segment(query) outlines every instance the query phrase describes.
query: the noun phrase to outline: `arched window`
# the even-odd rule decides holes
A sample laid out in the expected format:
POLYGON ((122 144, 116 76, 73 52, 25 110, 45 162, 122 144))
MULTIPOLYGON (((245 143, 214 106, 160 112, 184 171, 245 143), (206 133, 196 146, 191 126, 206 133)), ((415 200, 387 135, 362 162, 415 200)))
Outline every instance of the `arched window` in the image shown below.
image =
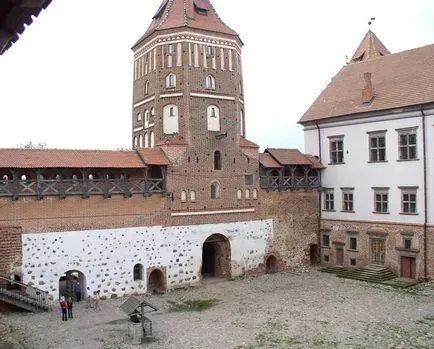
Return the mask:
POLYGON ((190 200, 191 202, 195 202, 196 200, 196 192, 192 190, 191 192, 190 190, 190 200))
POLYGON ((237 199, 242 199, 242 192, 239 188, 239 190, 237 190, 237 199))
POLYGON ((211 89, 214 90, 215 88, 215 79, 212 75, 208 75, 206 78, 206 87, 207 89, 211 89))
POLYGON ((143 147, 143 136, 141 133, 139 136, 138 147, 143 147))
POLYGON ((250 191, 251 190, 247 189, 245 191, 245 197, 246 199, 250 199, 250 191))
POLYGON ((147 110, 145 110, 144 115, 144 120, 145 126, 144 126, 145 128, 149 127, 149 111, 147 110))
POLYGON ((141 121, 142 119, 142 115, 139 111, 139 113, 137 113, 137 121, 141 121))
POLYGON ((151 116, 155 116, 155 109, 153 106, 151 109, 151 116))
POLYGON ((172 134, 177 133, 179 132, 178 117, 178 107, 175 105, 166 105, 163 109, 163 132, 166 134, 172 134))
POLYGON ((154 132, 152 131, 150 135, 150 147, 153 148, 154 148, 155 140, 154 132))
POLYGON ((94 178, 93 174, 89 174, 88 177, 89 181, 93 181, 94 179, 94 178))
POLYGON ((172 73, 170 73, 166 78, 166 88, 172 88, 176 87, 176 75, 172 73))
POLYGON ((222 165, 221 152, 219 151, 215 151, 214 154, 214 170, 220 170, 222 169, 222 165))
POLYGON ((138 139, 137 136, 134 136, 133 140, 134 148, 137 148, 138 143, 138 139))
POLYGON ((8 175, 3 175, 3 181, 8 181, 9 177, 8 179, 8 175))
POLYGON ((215 199, 219 198, 220 194, 220 187, 218 183, 217 182, 213 182, 211 185, 211 199, 215 199))
POLYGON ((186 191, 182 191, 181 194, 181 202, 186 202, 187 200, 187 195, 186 191))
POLYGON ((253 199, 257 199, 258 197, 258 191, 255 187, 255 189, 253 189, 253 199))
POLYGON ((73 174, 72 177, 73 182, 77 182, 78 180, 78 176, 75 174, 73 174))
POLYGON ((219 109, 216 105, 211 105, 207 107, 207 125, 208 131, 220 131, 220 120, 219 109))
POLYGON ((24 174, 21 175, 21 180, 24 181, 28 180, 27 179, 27 176, 24 174))
POLYGON ((141 264, 135 264, 133 270, 133 279, 136 281, 143 280, 143 265, 141 264))
POLYGON ((145 148, 149 147, 149 134, 147 133, 145 133, 144 140, 144 146, 145 148))
POLYGON ((149 81, 146 81, 144 89, 144 95, 148 95, 149 93, 149 83, 150 85, 149 81))

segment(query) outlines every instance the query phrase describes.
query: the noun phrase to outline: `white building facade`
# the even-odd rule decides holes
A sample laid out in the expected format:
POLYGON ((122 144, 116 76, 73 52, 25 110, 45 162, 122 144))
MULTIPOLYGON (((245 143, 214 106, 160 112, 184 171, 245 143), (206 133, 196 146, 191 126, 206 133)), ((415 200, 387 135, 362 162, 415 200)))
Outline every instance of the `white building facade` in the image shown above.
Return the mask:
POLYGON ((372 32, 368 32, 350 63, 340 71, 300 121, 305 130, 305 152, 319 157, 326 169, 322 170, 321 187, 321 263, 346 266, 361 266, 369 264, 385 265, 401 276, 420 279, 432 278, 434 274, 434 241, 434 137, 434 84, 433 63, 427 63, 434 53, 434 45, 391 55, 384 46, 372 32))

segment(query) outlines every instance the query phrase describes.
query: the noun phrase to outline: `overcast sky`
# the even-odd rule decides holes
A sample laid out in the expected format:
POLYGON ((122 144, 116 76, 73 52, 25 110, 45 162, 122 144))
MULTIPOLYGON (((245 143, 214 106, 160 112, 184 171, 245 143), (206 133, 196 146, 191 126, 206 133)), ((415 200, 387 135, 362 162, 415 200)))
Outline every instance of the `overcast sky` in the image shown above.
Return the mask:
MULTIPOLYGON (((50 148, 131 149, 131 126, 133 58, 130 48, 146 29, 162 0, 54 0, 24 33, 18 42, 0 58, 0 113, 1 126, 0 147, 14 147, 29 141, 46 143, 50 148)), ((351 56, 367 31, 370 17, 377 17, 372 29, 391 52, 397 52, 434 43, 434 0, 366 0, 357 2, 338 0, 271 1, 249 0, 212 0, 213 4, 223 20, 239 33, 245 45, 243 53, 247 138, 259 144, 262 150, 267 147, 304 148, 302 127, 296 123, 331 79, 345 63, 345 55, 351 56)))

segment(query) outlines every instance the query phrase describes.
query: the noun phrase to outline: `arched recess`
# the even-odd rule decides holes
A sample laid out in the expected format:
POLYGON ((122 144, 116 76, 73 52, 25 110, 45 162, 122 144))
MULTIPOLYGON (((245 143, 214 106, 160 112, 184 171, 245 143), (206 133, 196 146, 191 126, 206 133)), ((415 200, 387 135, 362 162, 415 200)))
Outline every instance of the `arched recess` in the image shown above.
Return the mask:
POLYGON ((273 255, 269 255, 266 259, 265 268, 266 266, 265 272, 271 274, 273 274, 277 272, 278 271, 278 267, 277 258, 273 255))
POLYGON ((179 132, 178 111, 178 109, 177 105, 171 104, 164 106, 163 111, 163 130, 164 134, 174 134, 179 132))
POLYGON ((207 238, 203 244, 202 251, 202 267, 201 272, 203 277, 210 277, 231 278, 231 248, 229 240, 225 236, 221 234, 213 234, 207 238))
POLYGON ((166 279, 165 274, 163 271, 157 268, 158 269, 154 269, 149 273, 147 286, 147 290, 149 293, 160 294, 164 293, 166 291, 167 287, 166 279))
POLYGON ((62 296, 66 297, 70 297, 76 302, 86 299, 86 279, 85 275, 81 272, 77 270, 69 270, 59 278, 59 298, 62 296))
POLYGON ((214 105, 211 105, 207 107, 207 127, 208 131, 220 131, 220 111, 218 107, 214 105))

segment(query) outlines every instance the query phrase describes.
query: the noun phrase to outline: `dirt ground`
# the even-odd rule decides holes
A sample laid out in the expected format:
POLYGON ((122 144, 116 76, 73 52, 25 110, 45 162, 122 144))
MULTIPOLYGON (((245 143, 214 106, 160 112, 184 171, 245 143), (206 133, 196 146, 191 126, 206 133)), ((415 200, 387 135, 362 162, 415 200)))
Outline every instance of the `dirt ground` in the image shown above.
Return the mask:
POLYGON ((127 337, 127 317, 118 307, 126 299, 114 299, 101 301, 101 311, 86 308, 83 302, 76 304, 73 320, 62 322, 60 311, 56 304, 52 312, 36 314, 9 314, 3 317, 15 332, 24 334, 28 349, 128 349, 133 348, 196 349, 314 348, 392 349, 434 348, 434 283, 426 283, 409 289, 399 290, 385 286, 337 278, 333 275, 313 270, 304 274, 283 273, 246 278, 233 281, 207 280, 196 286, 169 292, 164 295, 144 296, 145 300, 159 308, 158 312, 148 315, 153 321, 153 341, 135 347, 127 337), (185 303, 197 300, 215 300, 215 305, 201 311, 191 310, 185 303))

